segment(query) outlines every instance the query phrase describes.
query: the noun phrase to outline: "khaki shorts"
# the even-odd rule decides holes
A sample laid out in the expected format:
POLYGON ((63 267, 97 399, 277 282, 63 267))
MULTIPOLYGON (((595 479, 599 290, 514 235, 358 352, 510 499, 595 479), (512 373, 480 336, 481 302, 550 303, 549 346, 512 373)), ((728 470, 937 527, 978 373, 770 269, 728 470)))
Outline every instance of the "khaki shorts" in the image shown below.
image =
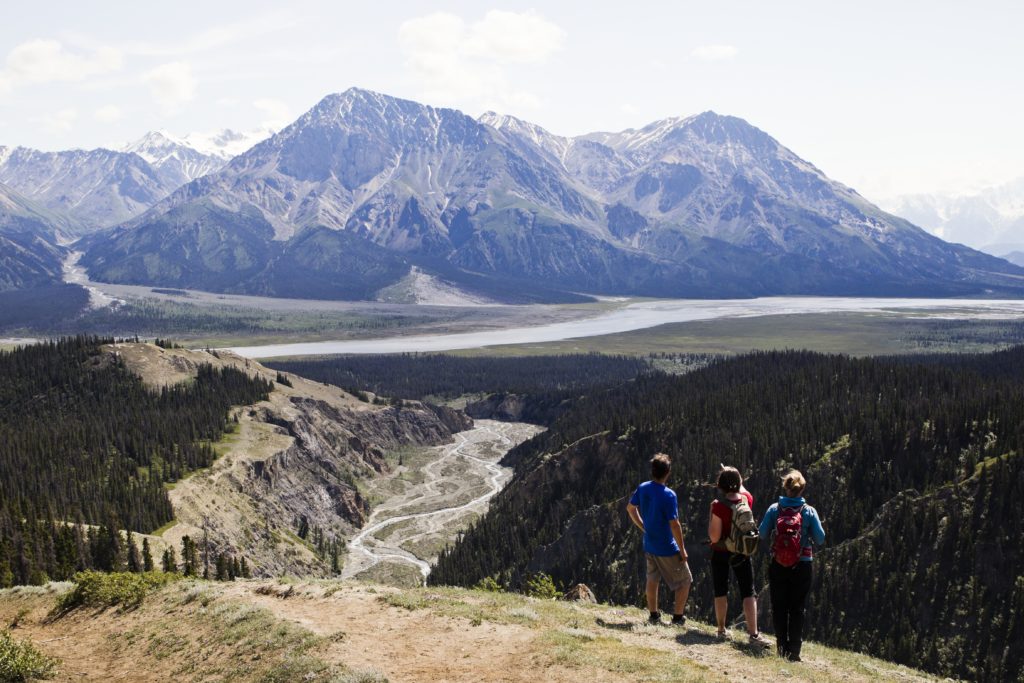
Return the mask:
POLYGON ((656 556, 646 552, 646 559, 647 579, 654 580, 660 578, 665 581, 670 590, 675 591, 692 582, 692 575, 687 562, 683 561, 678 554, 669 556, 656 556))

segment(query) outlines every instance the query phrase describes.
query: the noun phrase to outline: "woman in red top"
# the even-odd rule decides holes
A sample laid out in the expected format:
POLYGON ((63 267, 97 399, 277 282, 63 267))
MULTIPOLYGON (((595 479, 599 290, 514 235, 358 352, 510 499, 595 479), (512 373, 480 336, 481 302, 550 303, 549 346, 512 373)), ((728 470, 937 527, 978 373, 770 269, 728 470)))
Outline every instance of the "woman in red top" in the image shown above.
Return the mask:
POLYGON ((718 497, 711 505, 708 532, 713 551, 711 561, 716 619, 719 639, 727 639, 726 620, 729 571, 731 567, 743 599, 743 608, 750 643, 762 647, 771 647, 760 634, 757 625, 757 611, 752 564, 749 556, 732 553, 725 549, 723 541, 730 533, 733 510, 730 503, 738 501, 744 496, 752 509, 754 500, 752 494, 743 487, 742 478, 737 468, 723 466, 717 480, 718 497))

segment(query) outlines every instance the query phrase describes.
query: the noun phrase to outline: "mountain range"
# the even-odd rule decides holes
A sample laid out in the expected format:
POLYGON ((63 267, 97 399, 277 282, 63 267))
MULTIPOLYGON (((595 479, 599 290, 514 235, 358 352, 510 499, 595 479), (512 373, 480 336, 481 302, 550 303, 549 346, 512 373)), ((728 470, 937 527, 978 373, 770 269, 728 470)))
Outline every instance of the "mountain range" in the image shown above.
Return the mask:
POLYGON ((118 150, 104 149, 46 152, 23 147, 0 147, 0 183, 51 213, 51 224, 68 237, 74 237, 119 224, 144 212, 177 188, 199 177, 218 170, 231 158, 267 135, 269 130, 245 134, 224 130, 207 136, 193 134, 178 138, 164 131, 151 132, 118 150))
POLYGON ((903 217, 948 241, 961 243, 1007 259, 1020 265, 1024 262, 1024 177, 1009 182, 965 194, 931 193, 903 195, 882 200, 879 205, 895 214, 903 217))
POLYGON ((152 133, 120 153, 104 150, 46 153, 0 147, 0 180, 46 208, 69 217, 93 280, 311 298, 368 299, 405 278, 426 276, 493 299, 508 301, 580 300, 580 293, 707 297, 739 297, 780 294, 958 296, 1018 296, 1024 288, 1024 269, 997 258, 943 241, 871 204, 742 119, 712 113, 662 120, 634 130, 562 138, 528 122, 490 112, 476 119, 452 109, 437 108, 360 89, 327 96, 285 129, 226 161, 164 134, 152 133), (70 173, 71 160, 80 160, 81 173, 70 173))

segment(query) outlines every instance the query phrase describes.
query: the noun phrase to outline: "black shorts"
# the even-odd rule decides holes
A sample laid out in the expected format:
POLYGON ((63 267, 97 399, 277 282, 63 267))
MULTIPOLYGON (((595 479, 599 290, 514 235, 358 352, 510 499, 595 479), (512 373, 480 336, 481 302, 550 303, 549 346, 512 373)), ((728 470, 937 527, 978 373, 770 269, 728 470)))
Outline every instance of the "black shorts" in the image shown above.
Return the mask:
POLYGON ((726 552, 713 551, 711 562, 713 584, 715 597, 725 597, 728 593, 728 583, 730 566, 735 577, 742 598, 752 597, 754 593, 754 580, 752 564, 750 557, 726 552))

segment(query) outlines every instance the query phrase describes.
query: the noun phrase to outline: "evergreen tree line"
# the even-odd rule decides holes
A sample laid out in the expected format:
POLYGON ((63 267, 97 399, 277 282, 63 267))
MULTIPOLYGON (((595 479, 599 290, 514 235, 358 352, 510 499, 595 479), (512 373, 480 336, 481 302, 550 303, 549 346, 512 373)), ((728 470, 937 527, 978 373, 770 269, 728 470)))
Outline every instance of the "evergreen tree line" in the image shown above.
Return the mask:
POLYGON ((126 369, 118 356, 101 352, 100 346, 114 340, 77 336, 0 353, 0 505, 0 543, 4 544, 11 570, 21 583, 42 571, 52 578, 65 575, 46 557, 50 546, 71 543, 64 535, 86 524, 148 533, 173 519, 165 485, 196 469, 210 465, 217 455, 211 445, 229 428, 229 406, 265 400, 273 384, 231 368, 216 369, 209 365, 200 366, 195 381, 155 390, 146 387, 139 378, 126 369))
POLYGON ((172 546, 165 550, 157 567, 148 538, 144 538, 140 547, 132 530, 122 534, 120 522, 113 516, 99 526, 67 523, 51 519, 31 521, 26 517, 12 519, 6 509, 0 509, 0 589, 16 585, 39 585, 51 580, 63 581, 72 579, 77 572, 88 570, 141 573, 157 570, 217 580, 233 580, 239 577, 249 578, 251 570, 245 559, 221 552, 214 554, 205 548, 201 554, 198 546, 188 535, 182 539, 181 565, 172 546))
MULTIPOLYGON (((818 555, 807 630, 811 638, 876 654, 942 674, 989 680, 1018 680, 1024 660, 1024 626, 1019 615, 1024 595, 1024 525, 1024 346, 999 353, 931 359, 855 359, 804 352, 757 353, 717 363, 683 376, 645 375, 616 388, 579 398, 544 432, 514 449, 505 460, 517 468, 511 484, 492 500, 489 512, 441 556, 429 580, 436 584, 473 585, 488 577, 517 589, 534 573, 543 571, 565 586, 584 581, 603 599, 626 604, 641 604, 644 569, 640 537, 624 514, 625 501, 637 484, 650 478, 648 460, 655 451, 669 452, 695 579, 691 609, 710 619, 712 601, 705 530, 714 489, 707 485, 722 463, 739 466, 756 498, 755 513, 761 515, 779 493, 778 474, 792 466, 803 470, 809 479, 808 498, 824 518, 830 546, 818 555)), ((765 552, 756 557, 760 584, 766 583, 765 552)))
POLYGON ((336 538, 333 534, 329 536, 317 525, 310 525, 307 517, 303 515, 297 519, 295 524, 298 537, 309 544, 319 558, 329 566, 332 575, 337 575, 341 573, 342 565, 341 554, 344 547, 344 542, 336 538))
POLYGON ((352 393, 369 392, 395 398, 422 400, 432 398, 454 398, 468 394, 503 393, 537 395, 558 392, 577 392, 592 387, 617 384, 651 371, 650 364, 641 358, 592 354, 500 358, 480 357, 461 357, 444 354, 414 354, 342 356, 316 360, 281 361, 270 363, 270 367, 341 387, 352 393))
POLYGON ((201 577, 209 580, 232 581, 238 578, 251 578, 251 570, 246 559, 222 552, 212 555, 204 538, 202 551, 196 541, 187 535, 182 537, 181 548, 181 560, 179 564, 178 556, 173 547, 167 547, 162 555, 160 566, 161 570, 168 573, 180 573, 186 577, 201 577))

